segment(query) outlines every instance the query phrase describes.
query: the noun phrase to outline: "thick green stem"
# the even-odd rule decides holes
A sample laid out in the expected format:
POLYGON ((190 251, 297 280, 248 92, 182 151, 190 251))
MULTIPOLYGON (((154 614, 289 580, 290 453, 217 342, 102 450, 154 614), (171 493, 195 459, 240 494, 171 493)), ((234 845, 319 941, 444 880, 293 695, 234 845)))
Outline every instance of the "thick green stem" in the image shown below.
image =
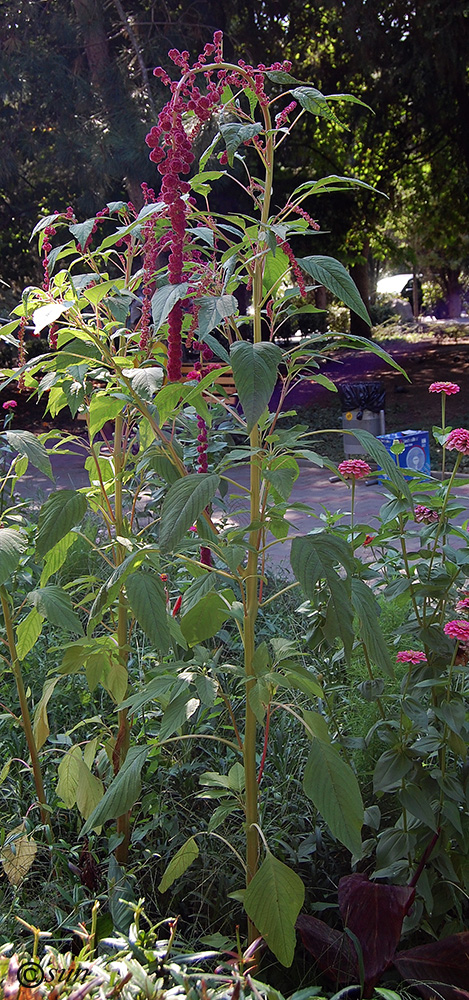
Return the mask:
POLYGON ((46 800, 41 769, 36 744, 34 738, 30 715, 21 670, 20 662, 17 652, 7 593, 5 587, 0 586, 0 597, 4 619, 8 645, 10 653, 12 670, 14 675, 19 699, 22 722, 31 759, 37 797, 40 805, 41 819, 44 824, 49 824, 49 815, 47 809, 42 808, 46 805, 46 800))
MULTIPOLYGON (((124 464, 124 457, 122 445, 123 419, 121 413, 115 418, 114 456, 115 491, 114 508, 116 535, 122 538, 124 530, 122 477, 124 464)), ((122 588, 119 593, 118 606, 118 619, 117 634, 119 662, 126 670, 128 659, 128 616, 126 600, 122 588)), ((118 733, 114 753, 114 765, 117 772, 120 768, 126 757, 130 742, 130 729, 126 709, 118 712, 118 733)), ((116 825, 117 833, 123 835, 123 839, 116 849, 116 860, 120 863, 126 863, 128 859, 128 851, 130 839, 130 812, 128 812, 117 818, 116 825)), ((119 566, 125 560, 125 549, 118 541, 116 551, 116 562, 119 566)))
MULTIPOLYGON (((246 876, 248 884, 257 872, 259 849, 258 823, 259 819, 258 804, 259 794, 256 763, 256 718, 250 704, 249 695, 255 684, 254 662, 255 644, 255 626, 259 605, 258 582, 258 565, 260 537, 258 530, 253 530, 250 535, 252 550, 248 554, 246 581, 246 607, 244 623, 244 660, 246 680, 246 701, 245 730, 243 751, 245 775, 246 831, 246 876)), ((257 423, 250 433, 250 442, 252 453, 250 467, 250 505, 251 523, 259 519, 261 489, 261 473, 262 457, 260 451, 260 434, 257 423)), ((264 262, 260 255, 256 261, 253 278, 253 344, 261 343, 261 311, 264 262)), ((261 220, 261 227, 267 224, 269 214, 273 169, 272 140, 270 136, 266 142, 266 158, 267 164, 261 220)), ((249 921, 248 934, 250 942, 254 941, 257 931, 249 921)), ((271 126, 268 110, 264 109, 266 131, 271 126)))

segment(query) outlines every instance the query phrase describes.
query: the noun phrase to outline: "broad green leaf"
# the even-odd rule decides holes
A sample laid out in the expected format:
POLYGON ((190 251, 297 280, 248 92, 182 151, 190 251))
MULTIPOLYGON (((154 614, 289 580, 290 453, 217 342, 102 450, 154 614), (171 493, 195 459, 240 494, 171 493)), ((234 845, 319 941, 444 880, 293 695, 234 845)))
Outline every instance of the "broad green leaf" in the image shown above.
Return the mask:
POLYGON ((25 430, 9 431, 4 432, 9 445, 21 454, 26 456, 32 465, 53 481, 54 479, 50 459, 44 446, 33 433, 25 430))
POLYGON ((282 353, 278 346, 268 342, 253 344, 246 342, 236 342, 231 348, 230 352, 236 389, 247 421, 247 430, 249 434, 255 424, 267 406, 272 395, 277 380, 278 368, 282 358, 282 353))
POLYGON ((371 590, 362 579, 352 579, 351 599, 354 610, 360 620, 360 636, 366 647, 373 664, 392 678, 394 675, 394 667, 379 622, 379 618, 381 611, 380 605, 374 596, 371 590))
POLYGON ((88 506, 85 495, 66 489, 53 493, 43 504, 39 515, 36 542, 36 552, 38 559, 50 554, 54 546, 68 535, 71 528, 80 523, 83 518, 88 506))
POLYGON ((330 608, 327 622, 328 640, 339 635, 344 645, 345 655, 349 658, 354 636, 353 629, 353 616, 351 604, 351 589, 348 574, 352 572, 352 552, 349 545, 344 539, 325 532, 321 532, 300 538, 295 538, 292 543, 290 561, 295 576, 307 597, 314 601, 317 596, 316 584, 321 580, 325 581, 330 593, 330 608), (344 580, 337 568, 338 564, 345 569, 347 576, 344 580))
POLYGON ((266 257, 263 278, 263 290, 265 294, 269 293, 274 287, 290 270, 291 266, 290 260, 283 250, 276 245, 275 253, 269 252, 266 257))
MULTIPOLYGON (((168 693, 175 683, 175 676, 168 674, 153 678, 141 690, 125 699, 119 706, 120 709, 129 708, 133 714, 138 712, 141 707, 151 701, 160 702, 163 698, 167 703, 168 697, 168 693)), ((183 661, 176 661, 171 665, 175 667, 184 667, 183 661)))
POLYGON ((242 125, 236 122, 221 124, 219 128, 226 146, 229 164, 233 165, 234 155, 240 145, 262 132, 262 125, 259 123, 242 125))
POLYGON ((344 127, 335 114, 329 106, 324 95, 314 87, 306 86, 300 86, 291 91, 293 98, 307 111, 320 117, 324 117, 338 126, 344 127))
POLYGON ((436 833, 437 831, 437 824, 434 812, 428 797, 417 785, 410 783, 401 788, 398 792, 402 807, 409 812, 436 833))
MULTIPOLYGON (((212 592, 204 595, 180 620, 180 626, 187 643, 192 647, 216 635, 221 626, 231 615, 230 606, 225 602, 220 594, 212 592)), ((234 600, 234 594, 231 595, 234 600)))
POLYGON ((181 618, 198 604, 200 600, 214 589, 218 580, 214 573, 208 572, 196 579, 188 588, 184 593, 182 597, 181 612, 181 618))
POLYGON ((383 752, 376 764, 373 776, 373 789, 375 793, 380 792, 393 791, 397 789, 401 786, 402 778, 412 769, 412 762, 406 754, 402 752, 400 748, 396 747, 383 752))
POLYGON ((123 279, 111 279, 91 285, 93 286, 85 289, 82 292, 84 298, 92 304, 95 305, 103 300, 112 289, 116 290, 123 285, 123 279))
POLYGON ((35 330, 35 336, 48 326, 56 322, 59 317, 65 312, 71 308, 72 303, 68 302, 51 302, 36 309, 33 314, 33 319, 35 330))
POLYGON ((283 70, 271 70, 265 72, 265 76, 272 82, 276 83, 282 86, 286 86, 290 84, 294 84, 297 85, 301 83, 301 81, 299 81, 289 73, 283 70))
POLYGON ((162 877, 158 886, 158 890, 162 893, 166 892, 176 879, 183 875, 188 868, 199 855, 199 849, 193 836, 185 842, 172 859, 166 869, 162 877))
POLYGON ((83 250, 88 239, 91 234, 96 222, 96 218, 90 218, 81 223, 72 224, 68 228, 73 237, 83 250))
POLYGON ((174 698, 169 704, 164 712, 158 737, 160 742, 163 742, 184 725, 188 718, 192 716, 198 708, 200 704, 199 699, 191 697, 190 690, 187 688, 174 698))
POLYGON ((292 963, 296 944, 295 923, 304 901, 304 887, 299 875, 268 852, 261 866, 248 885, 244 897, 244 907, 248 916, 264 939, 270 949, 282 965, 290 967, 292 963))
POLYGON ((17 569, 20 559, 27 546, 27 537, 21 529, 5 528, 0 528, 0 585, 4 584, 17 569))
POLYGON ((61 679, 59 675, 46 680, 43 687, 43 692, 35 710, 33 724, 33 734, 37 750, 40 750, 48 738, 50 731, 47 713, 47 707, 57 682, 61 679))
POLYGON ((368 455, 380 466, 402 495, 413 505, 412 495, 408 483, 392 458, 382 443, 367 430, 354 430, 353 433, 360 443, 365 449, 368 455))
POLYGON ((108 820, 117 818, 130 810, 140 795, 141 787, 141 772, 149 752, 150 747, 130 747, 123 765, 118 773, 109 786, 101 800, 92 811, 82 829, 81 836, 85 836, 102 825, 108 820))
POLYGON ((81 634, 84 632, 78 615, 72 609, 70 595, 60 587, 53 585, 46 586, 29 592, 27 599, 39 613, 52 624, 64 629, 81 634))
POLYGON ((153 295, 151 301, 152 315, 155 335, 161 327, 166 321, 171 311, 175 304, 186 296, 189 285, 187 281, 174 285, 166 285, 156 290, 153 295))
POLYGON ((78 761, 78 781, 76 793, 76 802, 81 815, 86 821, 99 804, 103 797, 104 791, 104 787, 101 780, 91 773, 81 757, 77 759, 78 761))
POLYGON ((164 369, 160 366, 152 366, 152 367, 124 369, 122 373, 131 383, 133 390, 142 398, 147 401, 151 401, 158 390, 162 387, 164 376, 164 369))
POLYGON ((175 548, 202 512, 214 498, 220 482, 220 477, 214 474, 196 474, 183 477, 171 486, 166 496, 162 506, 160 528, 160 547, 162 552, 169 552, 175 548))
POLYGON ((89 410, 89 433, 90 441, 92 441, 96 435, 104 426, 107 421, 114 420, 117 415, 122 412, 123 406, 125 405, 122 399, 118 399, 105 392, 94 392, 91 398, 89 410))
POLYGON ((160 652, 166 653, 169 647, 170 637, 166 609, 166 599, 163 585, 161 581, 156 575, 141 571, 136 571, 128 576, 125 583, 128 600, 133 613, 141 627, 152 643, 160 652))
POLYGON ((43 570, 41 574, 40 583, 41 587, 45 586, 51 576, 59 570, 66 560, 69 550, 77 540, 78 536, 75 532, 70 531, 48 551, 45 557, 43 570))
POLYGON ((362 851, 361 836, 361 828, 363 824, 364 810, 359 786, 355 774, 340 756, 336 748, 318 739, 314 739, 304 773, 303 786, 305 793, 321 814, 334 836, 356 856, 361 856, 362 851))
POLYGON ((324 286, 335 295, 349 308, 363 319, 365 323, 371 326, 371 321, 357 288, 353 280, 343 265, 333 257, 317 255, 297 259, 299 266, 311 277, 320 284, 324 286))
POLYGON ((303 718, 308 728, 307 730, 308 736, 312 736, 321 741, 330 744, 331 742, 326 718, 318 712, 307 710, 303 710, 303 718))
POLYGON ((63 801, 67 808, 71 808, 75 805, 79 776, 79 763, 82 759, 82 752, 79 746, 76 745, 70 748, 62 759, 58 767, 58 774, 59 778, 56 790, 58 798, 63 801))
MULTIPOLYGON (((238 312, 238 303, 235 297, 229 294, 225 294, 220 296, 204 296, 197 300, 198 310, 198 326, 195 334, 196 338, 204 339, 210 332, 221 324, 228 317, 234 315, 238 312)), ((226 354, 228 362, 229 361, 228 354, 226 354)))

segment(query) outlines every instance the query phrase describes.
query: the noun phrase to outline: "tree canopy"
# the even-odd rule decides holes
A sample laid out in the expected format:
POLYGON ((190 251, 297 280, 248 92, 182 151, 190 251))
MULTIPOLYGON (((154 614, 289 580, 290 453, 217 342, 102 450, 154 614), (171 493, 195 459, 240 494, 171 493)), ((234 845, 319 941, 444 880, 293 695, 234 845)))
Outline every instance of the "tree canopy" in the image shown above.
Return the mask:
POLYGON ((15 291, 31 278, 37 262, 29 248, 29 234, 39 214, 72 204, 80 217, 93 213, 108 200, 123 196, 138 203, 142 181, 156 185, 157 175, 148 160, 144 137, 166 97, 152 73, 154 65, 170 66, 166 52, 173 47, 199 50, 218 27, 224 31, 227 56, 255 63, 290 57, 296 79, 312 83, 325 93, 353 93, 373 109, 348 106, 341 132, 305 114, 295 147, 286 145, 278 167, 280 187, 322 173, 357 176, 388 196, 362 189, 338 195, 325 195, 319 203, 321 229, 335 234, 322 237, 322 246, 353 268, 365 296, 369 256, 398 253, 396 258, 432 271, 445 287, 456 287, 468 260, 466 239, 469 184, 469 90, 467 79, 469 44, 469 3, 459 0, 448 6, 443 0, 427 0, 424 11, 412 0, 328 0, 322 3, 268 0, 253 4, 245 0, 182 0, 171 6, 156 0, 115 0, 103 6, 98 0, 76 0, 65 6, 59 1, 5 0, 1 14, 2 157, 0 164, 0 212, 3 279, 15 291), (432 259, 431 246, 440 260, 432 259))

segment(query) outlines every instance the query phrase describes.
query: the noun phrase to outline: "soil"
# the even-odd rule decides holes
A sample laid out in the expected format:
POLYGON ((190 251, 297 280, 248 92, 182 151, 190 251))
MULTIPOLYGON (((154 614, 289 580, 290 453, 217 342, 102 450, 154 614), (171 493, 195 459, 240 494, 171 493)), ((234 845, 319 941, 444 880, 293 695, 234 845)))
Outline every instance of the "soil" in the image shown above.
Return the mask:
MULTIPOLYGON (((462 391, 447 398, 446 411, 447 421, 452 427, 469 426, 469 339, 448 343, 429 339, 413 343, 395 340, 379 346, 387 350, 408 375, 408 379, 370 351, 340 351, 320 369, 339 387, 345 382, 376 380, 381 382, 386 394, 386 432, 405 429, 430 429, 433 424, 441 423, 441 396, 427 392, 432 381, 455 381, 462 391)), ((11 382, 0 394, 0 410, 6 401, 13 400, 17 403, 12 424, 13 428, 28 429, 35 433, 56 429, 78 433, 83 432, 83 423, 71 417, 66 407, 53 419, 44 413, 47 403, 46 393, 40 401, 28 392, 20 393, 11 382)), ((288 409, 311 408, 311 415, 321 407, 330 407, 338 404, 337 396, 322 387, 310 382, 303 382, 287 399, 288 409)))

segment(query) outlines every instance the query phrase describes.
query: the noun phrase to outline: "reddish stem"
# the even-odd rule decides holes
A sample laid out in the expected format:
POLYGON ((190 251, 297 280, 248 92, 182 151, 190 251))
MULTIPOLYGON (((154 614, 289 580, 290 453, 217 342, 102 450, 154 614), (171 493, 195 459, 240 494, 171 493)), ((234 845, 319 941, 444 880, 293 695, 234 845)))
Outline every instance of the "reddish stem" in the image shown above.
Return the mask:
POLYGON ((258 774, 257 781, 258 785, 260 785, 264 768, 267 752, 268 741, 270 725, 270 718, 271 714, 270 703, 267 707, 266 719, 264 736, 264 740, 263 751, 258 774))

